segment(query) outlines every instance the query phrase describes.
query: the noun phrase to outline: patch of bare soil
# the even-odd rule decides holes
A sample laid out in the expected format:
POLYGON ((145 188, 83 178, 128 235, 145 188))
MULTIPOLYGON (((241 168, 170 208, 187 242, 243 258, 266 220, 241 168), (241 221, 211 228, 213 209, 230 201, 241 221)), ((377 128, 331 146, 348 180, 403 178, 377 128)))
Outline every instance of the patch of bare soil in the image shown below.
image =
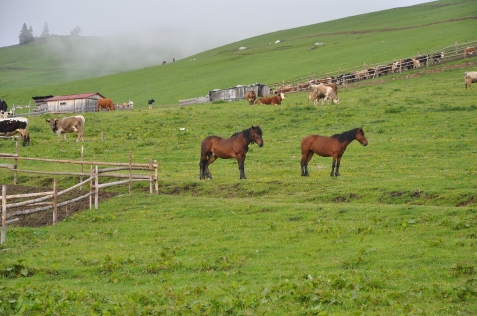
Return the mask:
MULTIPOLYGON (((37 213, 16 216, 19 220, 8 225, 11 225, 25 227, 37 227, 49 225, 52 225, 53 219, 53 210, 42 211, 37 213)), ((61 221, 77 212, 84 210, 89 209, 89 198, 88 198, 57 208, 57 222, 61 221)), ((32 187, 19 185, 7 185, 7 195, 35 193, 52 191, 51 188, 32 187)), ((58 197, 57 204, 87 194, 87 191, 74 190, 58 197)), ((115 193, 100 191, 99 194, 99 202, 102 202, 119 194, 115 193)), ((23 206, 25 207, 9 208, 6 212, 11 213, 17 211, 21 211, 39 207, 37 206, 23 206)), ((28 200, 26 199, 10 199, 6 202, 9 204, 28 200)))

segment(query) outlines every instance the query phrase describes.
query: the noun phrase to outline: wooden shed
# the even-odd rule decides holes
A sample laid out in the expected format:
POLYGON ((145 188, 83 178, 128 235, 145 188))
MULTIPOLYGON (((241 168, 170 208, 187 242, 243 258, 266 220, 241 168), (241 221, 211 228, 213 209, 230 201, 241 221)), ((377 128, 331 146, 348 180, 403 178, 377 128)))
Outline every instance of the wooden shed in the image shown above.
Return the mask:
POLYGON ((258 97, 266 97, 270 96, 270 88, 265 85, 258 83, 249 85, 242 86, 244 85, 238 85, 232 88, 225 89, 221 90, 217 89, 215 90, 209 91, 210 102, 221 100, 230 101, 235 101, 245 99, 246 94, 251 90, 255 91, 258 97))
POLYGON ((90 93, 76 94, 72 95, 56 96, 50 98, 42 99, 41 98, 35 99, 36 109, 37 112, 53 112, 74 113, 95 112, 97 108, 97 103, 100 98, 106 98, 97 92, 92 92, 90 93))

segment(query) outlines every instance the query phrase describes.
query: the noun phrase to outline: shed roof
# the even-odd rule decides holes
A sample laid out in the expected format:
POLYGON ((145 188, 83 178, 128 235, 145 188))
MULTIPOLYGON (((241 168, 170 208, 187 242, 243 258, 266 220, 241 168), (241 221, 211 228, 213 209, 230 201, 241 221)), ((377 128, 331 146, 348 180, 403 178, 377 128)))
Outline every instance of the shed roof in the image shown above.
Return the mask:
POLYGON ((79 99, 83 99, 91 97, 95 95, 99 95, 102 98, 106 98, 97 92, 90 92, 92 93, 87 93, 70 95, 58 96, 46 99, 44 100, 47 101, 55 101, 68 100, 79 99))

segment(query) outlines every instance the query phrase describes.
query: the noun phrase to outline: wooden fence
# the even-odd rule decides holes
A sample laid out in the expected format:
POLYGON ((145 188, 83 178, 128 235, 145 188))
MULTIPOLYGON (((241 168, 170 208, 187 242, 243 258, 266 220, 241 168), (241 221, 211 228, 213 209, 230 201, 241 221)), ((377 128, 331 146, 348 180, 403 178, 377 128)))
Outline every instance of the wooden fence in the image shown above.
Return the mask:
MULTIPOLYGON (((432 66, 432 58, 435 54, 444 53, 444 57, 440 59, 440 63, 448 62, 466 58, 464 54, 465 48, 470 47, 477 47, 477 40, 464 43, 458 43, 436 50, 428 52, 419 52, 414 56, 396 59, 390 61, 375 63, 368 63, 364 62, 362 65, 344 69, 340 69, 336 71, 318 74, 311 74, 306 77, 302 77, 267 85, 275 91, 278 87, 288 86, 297 87, 289 93, 302 91, 305 89, 301 89, 299 85, 311 80, 319 80, 325 78, 329 78, 333 77, 336 78, 341 75, 348 74, 353 74, 358 71, 372 68, 379 69, 380 67, 384 67, 394 62, 404 60, 410 58, 429 55, 429 57, 425 64, 420 67, 427 67, 432 66)), ((399 72, 405 71, 406 69, 400 67, 399 72)), ((477 52, 471 56, 473 57, 477 56, 477 52)), ((378 71, 374 73, 378 76, 378 71)), ((337 83, 341 84, 343 83, 339 82, 337 83)))
POLYGON ((27 173, 49 175, 58 175, 75 177, 79 177, 79 183, 61 191, 58 191, 56 178, 55 177, 52 191, 35 193, 11 195, 7 195, 7 185, 2 185, 2 214, 1 221, 2 225, 1 238, 1 245, 6 241, 6 225, 17 220, 19 215, 26 215, 48 210, 53 209, 53 225, 56 225, 57 215, 57 208, 63 206, 85 199, 89 198, 89 206, 92 210, 93 198, 95 209, 99 208, 99 190, 107 187, 125 184, 129 184, 129 194, 132 194, 132 182, 148 181, 150 185, 150 194, 158 194, 158 167, 157 160, 149 159, 149 164, 132 163, 132 153, 129 151, 129 162, 127 163, 84 161, 84 150, 82 147, 82 157, 80 161, 24 157, 20 157, 18 153, 18 141, 15 154, 10 154, 0 153, 0 159, 14 160, 13 164, 0 164, 0 168, 9 168, 14 174, 14 184, 17 184, 18 172, 27 173), (80 165, 81 167, 80 172, 70 172, 27 170, 18 168, 18 162, 21 160, 27 160, 41 162, 80 165), (61 203, 57 203, 57 197, 78 188, 80 189, 89 183, 89 193, 61 203), (123 180, 99 183, 99 177, 106 178, 118 178, 123 180), (34 198, 25 201, 7 204, 7 199, 24 199, 26 198, 34 198), (20 207, 28 207, 26 209, 9 213, 6 210, 20 207), (84 173, 84 165, 90 165, 89 173, 84 173), (133 174, 133 170, 147 172, 146 174, 133 174), (120 171, 129 171, 126 173, 116 173, 120 171), (99 166, 103 166, 100 170, 99 166))

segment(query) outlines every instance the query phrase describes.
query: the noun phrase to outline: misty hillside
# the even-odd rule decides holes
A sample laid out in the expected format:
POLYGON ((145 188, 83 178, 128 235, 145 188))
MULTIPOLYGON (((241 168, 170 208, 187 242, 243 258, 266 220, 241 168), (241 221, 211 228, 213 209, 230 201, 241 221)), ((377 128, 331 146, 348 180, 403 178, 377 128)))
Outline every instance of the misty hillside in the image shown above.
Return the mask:
POLYGON ((475 40, 477 36, 477 0, 459 1, 443 0, 414 6, 381 11, 262 35, 205 51, 191 56, 187 52, 202 51, 197 42, 207 46, 206 42, 196 41, 186 34, 147 33, 104 38, 94 37, 57 37, 45 42, 0 48, 0 97, 17 104, 27 104, 33 95, 51 94, 55 95, 95 91, 120 102, 131 99, 143 104, 148 98, 154 97, 159 105, 177 104, 178 100, 205 95, 209 90, 259 82, 267 84, 353 67, 367 63, 384 62, 432 51, 451 45, 475 40), (316 48, 316 42, 324 44, 316 48), (172 58, 178 60, 172 64, 172 58), (164 60, 167 64, 161 65, 164 60))

